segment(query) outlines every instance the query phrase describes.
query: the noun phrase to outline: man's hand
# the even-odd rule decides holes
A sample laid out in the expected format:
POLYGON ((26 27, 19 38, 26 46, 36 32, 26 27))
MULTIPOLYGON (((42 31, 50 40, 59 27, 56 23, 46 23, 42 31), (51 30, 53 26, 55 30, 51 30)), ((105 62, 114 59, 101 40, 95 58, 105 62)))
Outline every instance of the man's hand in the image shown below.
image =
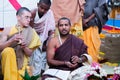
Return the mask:
POLYGON ((95 15, 94 12, 92 15, 85 19, 83 19, 83 25, 86 26, 87 26, 87 23, 96 16, 95 15))
POLYGON ((79 63, 74 64, 68 61, 64 63, 66 64, 65 65, 69 67, 70 68, 75 68, 78 64, 79 63))
POLYGON ((86 24, 90 21, 87 19, 83 19, 83 25, 86 26, 88 25, 86 24))
POLYGON ((23 48, 23 49, 28 46, 27 45, 22 39, 20 46, 21 44, 21 48, 23 48))
POLYGON ((72 56, 71 58, 71 62, 74 64, 78 63, 80 60, 78 56, 72 56))
POLYGON ((88 60, 86 56, 82 55, 81 57, 76 56, 72 56, 71 59, 71 61, 73 64, 86 62, 88 60))
POLYGON ((16 34, 11 38, 10 39, 9 41, 12 42, 20 42, 18 41, 23 39, 22 35, 16 34))
POLYGON ((28 47, 26 42, 25 42, 24 38, 22 38, 20 46, 21 46, 21 47, 24 51, 27 56, 31 56, 33 52, 33 50, 28 47))

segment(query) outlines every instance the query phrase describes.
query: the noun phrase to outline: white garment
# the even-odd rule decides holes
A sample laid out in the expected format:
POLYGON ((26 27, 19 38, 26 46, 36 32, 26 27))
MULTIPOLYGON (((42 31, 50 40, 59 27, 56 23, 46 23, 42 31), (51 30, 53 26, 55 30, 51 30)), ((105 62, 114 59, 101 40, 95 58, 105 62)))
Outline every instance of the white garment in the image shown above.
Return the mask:
POLYGON ((39 75, 41 72, 41 70, 45 70, 46 66, 46 52, 40 52, 40 50, 38 49, 36 49, 30 59, 30 65, 34 68, 32 69, 33 71, 32 72, 34 76, 37 75, 39 75))
MULTIPOLYGON (((87 54, 83 54, 82 56, 86 56, 88 60, 89 61, 84 62, 83 66, 84 64, 84 66, 78 68, 73 71, 72 72, 58 69, 48 69, 42 74, 45 75, 49 75, 54 76, 62 80, 88 80, 84 77, 86 77, 86 73, 83 72, 86 71, 88 68, 88 70, 92 67, 90 66, 92 63, 92 57, 91 56, 87 54), (84 74, 83 75, 83 73, 84 73, 84 74)), ((44 80, 58 80, 55 78, 51 79, 53 78, 47 78, 44 80)))
POLYGON ((87 66, 83 66, 71 72, 71 73, 68 78, 68 80, 88 80, 87 77, 88 79, 88 75, 93 75, 101 78, 104 77, 102 76, 107 77, 107 75, 106 71, 99 66, 95 66, 95 67, 91 65, 85 65, 87 66), (98 68, 100 73, 97 73, 96 71, 98 68))
POLYGON ((44 73, 43 75, 49 75, 54 76, 62 80, 67 80, 68 76, 70 75, 70 71, 63 70, 57 69, 47 69, 44 73))
POLYGON ((38 25, 37 26, 41 28, 41 27, 44 28, 43 34, 42 32, 40 35, 40 39, 42 42, 43 43, 48 37, 48 32, 51 30, 55 30, 55 22, 54 18, 53 13, 51 10, 47 10, 49 11, 45 14, 40 18, 39 19, 38 12, 36 12, 35 20, 34 23, 38 25))
POLYGON ((46 52, 42 52, 42 49, 43 43, 48 37, 48 32, 51 30, 55 30, 55 22, 53 14, 51 10, 50 10, 39 19, 38 14, 38 12, 36 12, 36 15, 34 23, 37 24, 38 27, 43 27, 44 29, 43 34, 42 32, 39 36, 41 41, 41 44, 38 49, 36 49, 30 59, 30 64, 33 68, 33 72, 32 70, 34 76, 35 75, 39 75, 41 72, 41 70, 45 70, 46 66, 46 52))

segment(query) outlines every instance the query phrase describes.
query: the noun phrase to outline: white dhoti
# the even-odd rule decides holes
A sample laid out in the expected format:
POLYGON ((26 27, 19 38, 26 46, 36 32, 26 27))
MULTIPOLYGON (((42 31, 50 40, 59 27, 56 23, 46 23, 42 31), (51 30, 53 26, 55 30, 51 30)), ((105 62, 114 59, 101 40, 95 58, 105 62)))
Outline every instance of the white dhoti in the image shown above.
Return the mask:
POLYGON ((33 72, 32 70, 33 74, 34 75, 39 75, 41 72, 41 70, 45 70, 46 66, 46 52, 41 52, 40 49, 37 49, 33 52, 35 53, 31 56, 30 60, 30 64, 33 68, 33 72))

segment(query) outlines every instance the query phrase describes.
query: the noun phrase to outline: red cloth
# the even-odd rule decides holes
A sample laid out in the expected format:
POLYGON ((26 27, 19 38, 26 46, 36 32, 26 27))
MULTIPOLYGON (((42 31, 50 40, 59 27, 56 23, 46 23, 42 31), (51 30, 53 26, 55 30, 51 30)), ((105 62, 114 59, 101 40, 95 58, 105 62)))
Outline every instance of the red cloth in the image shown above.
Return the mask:
MULTIPOLYGON (((78 56, 79 58, 82 54, 87 53, 87 47, 84 43, 83 40, 82 40, 79 38, 75 37, 75 36, 70 34, 67 40, 58 48, 57 49, 55 52, 55 57, 54 58, 55 60, 64 61, 71 61, 71 57, 74 56, 78 56)), ((75 69, 71 69, 65 65, 61 66, 48 65, 51 67, 49 68, 53 68, 65 70, 71 70, 71 71, 75 69)), ((83 65, 81 64, 80 64, 75 68, 77 68, 83 65)))

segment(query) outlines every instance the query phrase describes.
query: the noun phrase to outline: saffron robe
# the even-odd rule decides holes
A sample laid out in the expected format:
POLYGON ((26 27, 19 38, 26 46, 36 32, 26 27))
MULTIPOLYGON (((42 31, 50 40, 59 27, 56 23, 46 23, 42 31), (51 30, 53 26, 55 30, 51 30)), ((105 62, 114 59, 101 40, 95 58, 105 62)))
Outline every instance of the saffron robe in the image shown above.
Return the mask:
MULTIPOLYGON (((88 47, 88 54, 92 57, 94 62, 98 62, 99 56, 99 51, 101 42, 99 34, 99 29, 101 28, 98 27, 96 19, 98 19, 96 17, 96 13, 95 13, 95 17, 90 20, 87 24, 87 26, 83 26, 84 31, 83 34, 83 39, 85 43, 88 47)), ((101 0, 86 0, 85 7, 84 15, 84 19, 85 19, 92 15, 95 11, 94 10, 94 9, 99 7, 100 3, 97 1, 100 1, 102 5, 103 1, 102 3, 101 0)))
POLYGON ((56 23, 59 19, 59 18, 64 17, 70 18, 70 19, 72 23, 73 24, 78 22, 81 17, 83 13, 81 9, 81 5, 82 7, 85 2, 85 0, 52 0, 52 3, 51 8, 54 14, 55 19, 56 23))
POLYGON ((98 31, 98 27, 96 26, 90 26, 89 28, 84 31, 83 36, 84 43, 88 46, 88 47, 87 51, 88 49, 88 54, 92 57, 93 61, 94 62, 98 62, 99 56, 99 51, 101 42, 100 37, 98 31))
MULTIPOLYGON (((2 67, 2 72, 4 76, 4 80, 22 80, 21 76, 20 75, 20 74, 24 75, 24 70, 25 72, 26 67, 28 64, 28 60, 27 56, 24 55, 24 60, 22 65, 22 69, 18 70, 17 66, 16 55, 15 51, 12 47, 8 47, 4 49, 1 54, 2 54, 2 61, 1 59, 2 67)), ((31 40, 28 46, 30 48, 34 50, 35 49, 38 47, 39 47, 40 43, 39 37, 38 36, 34 29, 32 29, 32 34, 33 32, 32 36, 33 35, 31 38, 31 40)), ((14 34, 18 32, 17 28, 16 27, 12 27, 10 30, 9 36, 14 34)), ((23 31, 25 29, 24 27, 23 31)))

